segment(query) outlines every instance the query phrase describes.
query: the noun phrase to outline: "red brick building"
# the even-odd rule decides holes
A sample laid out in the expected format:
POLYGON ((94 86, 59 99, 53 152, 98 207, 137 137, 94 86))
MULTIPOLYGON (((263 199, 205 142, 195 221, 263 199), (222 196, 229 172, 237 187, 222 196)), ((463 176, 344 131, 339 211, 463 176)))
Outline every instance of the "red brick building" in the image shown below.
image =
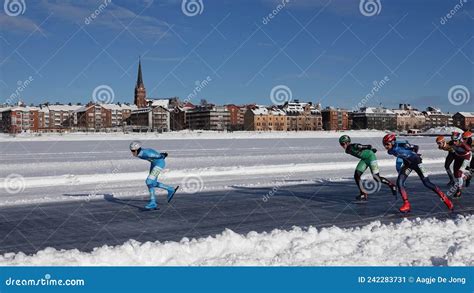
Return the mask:
POLYGON ((230 104, 225 106, 227 109, 229 113, 230 117, 230 130, 243 130, 244 128, 244 119, 245 113, 247 109, 247 106, 239 106, 232 104, 230 104))
POLYGON ((453 125, 464 130, 470 130, 474 128, 474 112, 457 112, 457 113, 453 115, 453 125))
POLYGON ((348 130, 349 128, 349 118, 348 111, 343 109, 328 107, 326 109, 321 110, 322 117, 323 129, 326 130, 348 130))

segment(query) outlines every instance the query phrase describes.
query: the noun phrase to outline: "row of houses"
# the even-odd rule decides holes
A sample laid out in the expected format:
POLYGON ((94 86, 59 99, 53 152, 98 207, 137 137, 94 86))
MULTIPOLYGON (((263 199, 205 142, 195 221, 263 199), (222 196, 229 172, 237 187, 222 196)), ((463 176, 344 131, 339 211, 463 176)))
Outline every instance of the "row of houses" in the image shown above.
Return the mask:
POLYGON ((454 126, 464 129, 472 129, 474 125, 474 112, 459 112, 454 115, 443 113, 438 109, 429 106, 425 111, 419 111, 408 104, 400 104, 398 109, 390 109, 379 107, 365 107, 353 112, 343 109, 330 107, 322 108, 309 102, 292 101, 280 106, 246 105, 218 105, 210 104, 194 105, 190 103, 181 103, 177 97, 172 99, 146 100, 148 106, 139 108, 135 105, 125 104, 105 104, 89 103, 85 105, 51 105, 29 106, 21 105, 0 108, 0 131, 9 133, 32 132, 98 131, 151 131, 158 132, 177 131, 185 129, 198 130, 236 131, 240 130, 257 131, 307 131, 330 130, 369 129, 409 131, 415 129, 421 130, 441 126, 454 126))
POLYGON ((84 106, 80 105, 51 105, 29 106, 21 105, 0 108, 0 131, 9 133, 32 132, 59 132, 79 130, 96 130, 113 129, 123 126, 123 122, 130 116, 132 111, 136 106, 132 105, 118 104, 94 104, 90 103, 84 106))
POLYGON ((452 115, 441 112, 441 110, 433 107, 429 107, 424 111, 419 111, 408 104, 400 104, 398 109, 390 109, 379 107, 368 107, 362 108, 355 112, 351 113, 352 123, 352 129, 383 129, 405 131, 413 129, 427 129, 442 126, 451 126, 456 122, 458 127, 467 128, 469 123, 466 124, 460 123, 460 116, 470 116, 473 114, 461 112, 454 115, 452 115))

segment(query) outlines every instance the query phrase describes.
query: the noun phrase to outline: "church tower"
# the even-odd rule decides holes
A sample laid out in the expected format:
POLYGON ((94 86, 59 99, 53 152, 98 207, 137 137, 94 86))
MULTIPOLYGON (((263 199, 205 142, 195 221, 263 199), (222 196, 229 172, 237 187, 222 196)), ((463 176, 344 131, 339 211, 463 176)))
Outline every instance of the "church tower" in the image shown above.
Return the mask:
POLYGON ((145 108, 147 107, 146 94, 146 90, 144 86, 142 75, 141 62, 139 58, 139 63, 137 81, 135 89, 134 102, 135 105, 139 108, 145 108))

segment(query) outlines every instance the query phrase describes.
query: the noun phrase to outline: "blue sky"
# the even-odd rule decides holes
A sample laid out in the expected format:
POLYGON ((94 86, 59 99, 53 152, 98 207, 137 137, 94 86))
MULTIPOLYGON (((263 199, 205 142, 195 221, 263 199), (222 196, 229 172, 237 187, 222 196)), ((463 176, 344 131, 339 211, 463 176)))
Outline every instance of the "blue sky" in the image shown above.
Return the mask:
POLYGON ((394 107, 400 103, 410 103, 419 107, 434 105, 452 112, 469 109, 474 110, 474 6, 470 0, 455 9, 460 0, 375 0, 376 15, 364 16, 371 13, 361 8, 359 0, 292 0, 277 8, 283 1, 267 0, 203 0, 198 4, 201 14, 187 16, 183 11, 182 1, 175 0, 97 1, 26 1, 24 5, 18 0, 23 13, 13 17, 5 4, 0 14, 0 104, 8 99, 17 89, 19 81, 25 81, 31 76, 34 80, 20 93, 25 103, 56 102, 88 102, 96 86, 107 85, 114 90, 114 101, 132 102, 138 58, 141 54, 145 86, 151 99, 178 96, 183 99, 193 92, 197 82, 210 77, 211 81, 191 102, 198 103, 201 98, 217 103, 252 103, 271 104, 270 93, 275 86, 284 85, 291 90, 292 98, 343 107, 351 109, 373 90, 374 82, 388 77, 388 81, 366 104, 394 107), (449 102, 448 92, 454 85, 464 85, 470 92, 470 99, 458 106, 449 102), (441 21, 446 14, 452 14, 451 18, 441 21), (274 14, 273 19, 262 20, 270 14, 274 14), (93 14, 97 16, 86 21, 93 14))

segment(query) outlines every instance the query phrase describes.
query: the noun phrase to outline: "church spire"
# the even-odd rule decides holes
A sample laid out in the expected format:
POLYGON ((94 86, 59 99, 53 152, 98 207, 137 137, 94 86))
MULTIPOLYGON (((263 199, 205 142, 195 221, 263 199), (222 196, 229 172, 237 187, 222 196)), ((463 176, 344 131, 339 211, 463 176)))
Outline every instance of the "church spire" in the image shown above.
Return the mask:
POLYGON ((139 58, 139 64, 138 69, 137 82, 135 88, 134 104, 139 108, 145 108, 147 107, 146 94, 146 90, 143 81, 141 63, 141 58, 139 58))
POLYGON ((144 87, 144 85, 142 75, 141 63, 141 59, 139 56, 139 64, 138 71, 137 82, 136 86, 139 87, 144 87))

